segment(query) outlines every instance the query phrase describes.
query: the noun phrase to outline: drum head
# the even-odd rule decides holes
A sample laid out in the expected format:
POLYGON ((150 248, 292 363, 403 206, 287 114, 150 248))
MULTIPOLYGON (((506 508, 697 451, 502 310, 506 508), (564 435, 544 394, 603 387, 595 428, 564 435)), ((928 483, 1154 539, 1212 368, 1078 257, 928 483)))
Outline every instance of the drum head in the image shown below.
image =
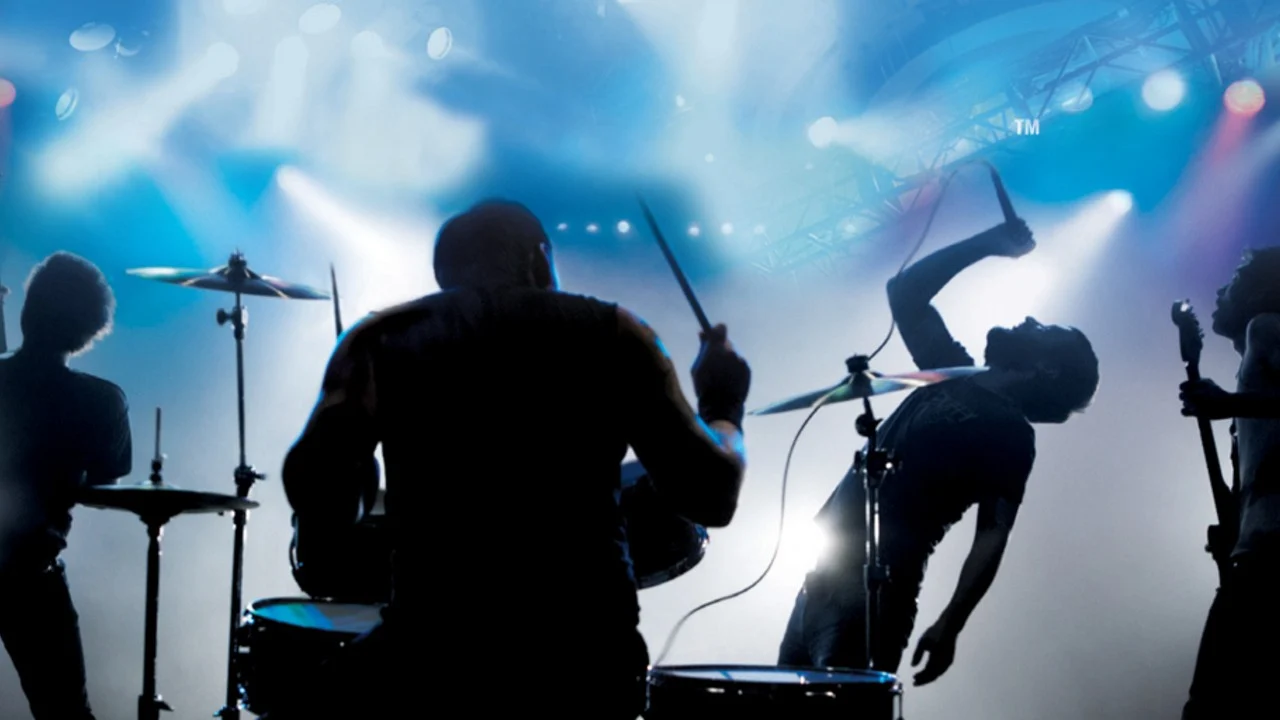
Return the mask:
POLYGON ((733 665, 691 665, 687 666, 658 666, 650 669, 650 682, 722 685, 727 684, 744 687, 751 686, 845 686, 872 685, 895 686, 898 682, 895 676, 883 672, 847 669, 733 665))
POLYGON ((254 602, 248 612, 258 622, 266 622, 320 631, 354 635, 360 635, 373 629, 381 620, 381 606, 290 598, 275 598, 254 602))
POLYGON ((654 666, 649 673, 649 708, 645 715, 646 720, 691 720, 713 716, 729 716, 754 720, 789 720, 795 718, 861 720, 894 720, 901 686, 896 677, 888 673, 855 670, 735 665, 654 666))

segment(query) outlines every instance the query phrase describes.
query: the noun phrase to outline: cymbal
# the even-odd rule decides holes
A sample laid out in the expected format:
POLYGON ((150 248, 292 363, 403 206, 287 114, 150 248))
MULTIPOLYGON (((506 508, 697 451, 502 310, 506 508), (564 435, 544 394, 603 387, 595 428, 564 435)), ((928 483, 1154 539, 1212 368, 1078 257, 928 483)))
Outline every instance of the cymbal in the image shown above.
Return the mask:
POLYGON ((327 300, 330 296, 322 291, 303 285, 256 273, 248 267, 243 255, 238 253, 232 255, 227 265, 206 270, 160 267, 141 268, 127 270, 128 274, 145 279, 188 287, 242 294, 286 299, 327 300))
POLYGON ((830 396, 826 405, 913 389, 978 374, 988 370, 984 367, 955 367, 919 371, 890 375, 886 375, 872 371, 849 376, 838 384, 791 398, 750 412, 754 416, 774 414, 815 407, 824 397, 830 396))
POLYGON ((82 489, 78 503, 92 508, 122 510, 144 516, 161 516, 170 517, 182 514, 213 513, 259 508, 259 502, 234 496, 182 489, 162 483, 145 482, 133 485, 99 486, 82 489))

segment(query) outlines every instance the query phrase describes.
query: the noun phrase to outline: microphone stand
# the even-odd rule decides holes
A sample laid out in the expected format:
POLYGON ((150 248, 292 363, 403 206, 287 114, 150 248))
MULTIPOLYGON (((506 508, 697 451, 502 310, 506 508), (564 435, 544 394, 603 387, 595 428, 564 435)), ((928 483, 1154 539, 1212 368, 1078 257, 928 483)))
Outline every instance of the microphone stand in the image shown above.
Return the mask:
POLYGON ((896 463, 891 453, 878 447, 878 426, 881 421, 875 417, 870 401, 869 357, 865 356, 854 356, 845 361, 856 393, 862 395, 864 411, 856 420, 856 431, 867 440, 867 449, 857 451, 852 471, 863 479, 865 496, 864 532, 866 553, 863 571, 866 595, 865 667, 871 670, 876 669, 875 649, 879 640, 879 631, 881 590, 889 578, 889 568, 882 563, 880 552, 880 489, 890 473, 894 471, 896 463))
POLYGON ((0 355, 8 353, 7 338, 7 333, 4 312, 4 305, 5 297, 10 293, 9 289, 0 283, 0 355))

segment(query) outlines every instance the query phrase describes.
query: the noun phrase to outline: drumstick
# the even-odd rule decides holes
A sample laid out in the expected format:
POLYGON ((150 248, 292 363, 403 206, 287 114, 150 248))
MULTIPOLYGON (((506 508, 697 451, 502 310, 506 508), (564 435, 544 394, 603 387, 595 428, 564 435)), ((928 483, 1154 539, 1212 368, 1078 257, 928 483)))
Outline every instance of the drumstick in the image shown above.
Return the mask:
POLYGON ((333 299, 334 315, 336 331, 339 338, 341 337, 343 330, 343 326, 341 318, 338 290, 336 276, 336 271, 332 262, 331 264, 331 286, 333 299))
MULTIPOLYGON (((5 354, 8 352, 7 339, 7 332, 5 324, 4 311, 4 307, 5 297, 10 293, 9 289, 0 282, 0 354, 5 354)), ((1 268, 4 263, 0 263, 1 268)), ((0 256, 0 260, 4 259, 0 256)))
POLYGON ((654 217, 643 198, 637 197, 646 220, 652 232, 698 320, 704 333, 710 333, 712 327, 694 293, 694 292, 660 230, 654 217))

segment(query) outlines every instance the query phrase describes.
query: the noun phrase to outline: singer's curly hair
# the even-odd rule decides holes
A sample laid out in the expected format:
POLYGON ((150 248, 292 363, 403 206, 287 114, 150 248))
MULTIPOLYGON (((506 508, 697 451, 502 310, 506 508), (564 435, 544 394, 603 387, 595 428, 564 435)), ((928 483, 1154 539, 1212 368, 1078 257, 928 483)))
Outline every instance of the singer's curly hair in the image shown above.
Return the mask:
POLYGON ((32 269, 25 286, 26 294, 21 319, 24 347, 74 355, 85 352, 97 341, 110 334, 115 307, 115 298, 102 272, 90 261, 68 252, 56 252, 32 269))
POLYGON ((1241 263, 1232 279, 1219 295, 1217 315, 1214 324, 1215 332, 1229 338, 1242 338, 1251 320, 1258 315, 1266 313, 1280 313, 1280 245, 1245 250, 1241 263))
POLYGON ((1251 296, 1256 297, 1258 304, 1256 310, 1260 312, 1280 313, 1280 245, 1247 249, 1244 253, 1242 264, 1239 269, 1239 277, 1241 282, 1247 285, 1251 296))

